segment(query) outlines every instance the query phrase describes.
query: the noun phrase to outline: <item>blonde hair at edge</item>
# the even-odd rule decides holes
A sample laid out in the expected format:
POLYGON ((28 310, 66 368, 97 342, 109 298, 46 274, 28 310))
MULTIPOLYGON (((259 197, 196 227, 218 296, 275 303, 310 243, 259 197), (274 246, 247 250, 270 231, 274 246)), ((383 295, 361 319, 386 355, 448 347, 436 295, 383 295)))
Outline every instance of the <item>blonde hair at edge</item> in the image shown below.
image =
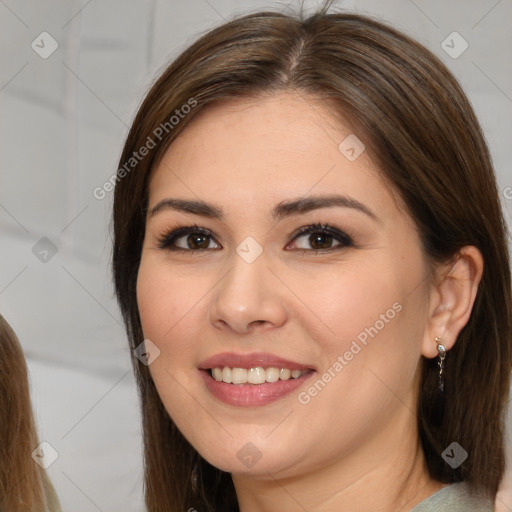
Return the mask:
POLYGON ((60 512, 60 506, 54 490, 44 469, 35 462, 31 455, 39 443, 31 405, 26 361, 19 341, 15 333, 3 316, 0 315, 0 459, 0 512, 60 512))

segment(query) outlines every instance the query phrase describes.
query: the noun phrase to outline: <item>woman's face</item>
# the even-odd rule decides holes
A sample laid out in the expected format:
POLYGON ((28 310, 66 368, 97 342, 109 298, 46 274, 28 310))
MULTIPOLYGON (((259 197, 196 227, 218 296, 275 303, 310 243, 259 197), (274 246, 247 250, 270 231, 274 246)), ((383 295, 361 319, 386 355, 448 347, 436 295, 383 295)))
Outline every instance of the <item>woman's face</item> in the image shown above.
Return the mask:
POLYGON ((399 208, 371 160, 348 126, 335 123, 327 107, 310 97, 281 93, 263 98, 238 100, 208 109, 177 138, 152 175, 149 190, 149 210, 137 286, 137 296, 144 334, 161 352, 149 368, 164 406, 180 430, 204 458, 219 468, 237 474, 291 476, 328 466, 353 455, 377 460, 398 437, 415 436, 416 422, 417 368, 426 327, 429 286, 419 238, 412 220, 399 208))

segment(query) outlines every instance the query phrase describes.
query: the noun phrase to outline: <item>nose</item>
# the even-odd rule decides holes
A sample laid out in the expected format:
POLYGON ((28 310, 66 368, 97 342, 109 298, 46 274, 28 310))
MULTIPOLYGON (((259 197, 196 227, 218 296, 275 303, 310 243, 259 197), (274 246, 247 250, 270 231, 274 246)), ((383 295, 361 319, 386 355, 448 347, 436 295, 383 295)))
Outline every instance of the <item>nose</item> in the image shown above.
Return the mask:
POLYGON ((268 263, 263 254, 255 261, 249 264, 236 254, 233 254, 233 267, 215 288, 210 309, 210 320, 217 329, 228 331, 239 334, 246 334, 258 329, 268 329, 282 326, 286 322, 287 316, 284 297, 280 295, 283 291, 279 281, 268 267, 268 263))

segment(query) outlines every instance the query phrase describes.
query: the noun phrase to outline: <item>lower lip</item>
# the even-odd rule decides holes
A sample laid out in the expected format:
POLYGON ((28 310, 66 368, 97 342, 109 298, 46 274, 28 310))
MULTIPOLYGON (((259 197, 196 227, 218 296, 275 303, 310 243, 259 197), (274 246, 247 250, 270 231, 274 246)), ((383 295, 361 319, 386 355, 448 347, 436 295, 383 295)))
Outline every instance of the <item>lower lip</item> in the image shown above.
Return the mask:
POLYGON ((232 405, 243 407, 249 407, 260 406, 268 404, 278 400, 290 394, 304 384, 315 372, 308 373, 296 379, 282 380, 273 383, 253 384, 228 384, 221 381, 215 381, 208 370, 200 370, 201 375, 210 393, 223 402, 232 405))

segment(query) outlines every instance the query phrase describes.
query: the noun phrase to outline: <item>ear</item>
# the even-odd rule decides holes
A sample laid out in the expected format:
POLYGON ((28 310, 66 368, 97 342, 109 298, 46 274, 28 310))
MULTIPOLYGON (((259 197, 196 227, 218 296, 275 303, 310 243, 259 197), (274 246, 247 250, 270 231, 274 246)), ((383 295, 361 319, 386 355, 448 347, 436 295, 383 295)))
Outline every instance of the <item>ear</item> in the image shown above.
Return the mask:
POLYGON ((432 286, 429 304, 428 320, 422 345, 421 354, 428 358, 435 358, 438 354, 436 337, 442 338, 440 342, 449 351, 454 345, 460 332, 469 320, 483 272, 484 264, 483 258, 479 250, 473 246, 467 246, 462 248, 451 262, 437 269, 435 282, 432 286))

